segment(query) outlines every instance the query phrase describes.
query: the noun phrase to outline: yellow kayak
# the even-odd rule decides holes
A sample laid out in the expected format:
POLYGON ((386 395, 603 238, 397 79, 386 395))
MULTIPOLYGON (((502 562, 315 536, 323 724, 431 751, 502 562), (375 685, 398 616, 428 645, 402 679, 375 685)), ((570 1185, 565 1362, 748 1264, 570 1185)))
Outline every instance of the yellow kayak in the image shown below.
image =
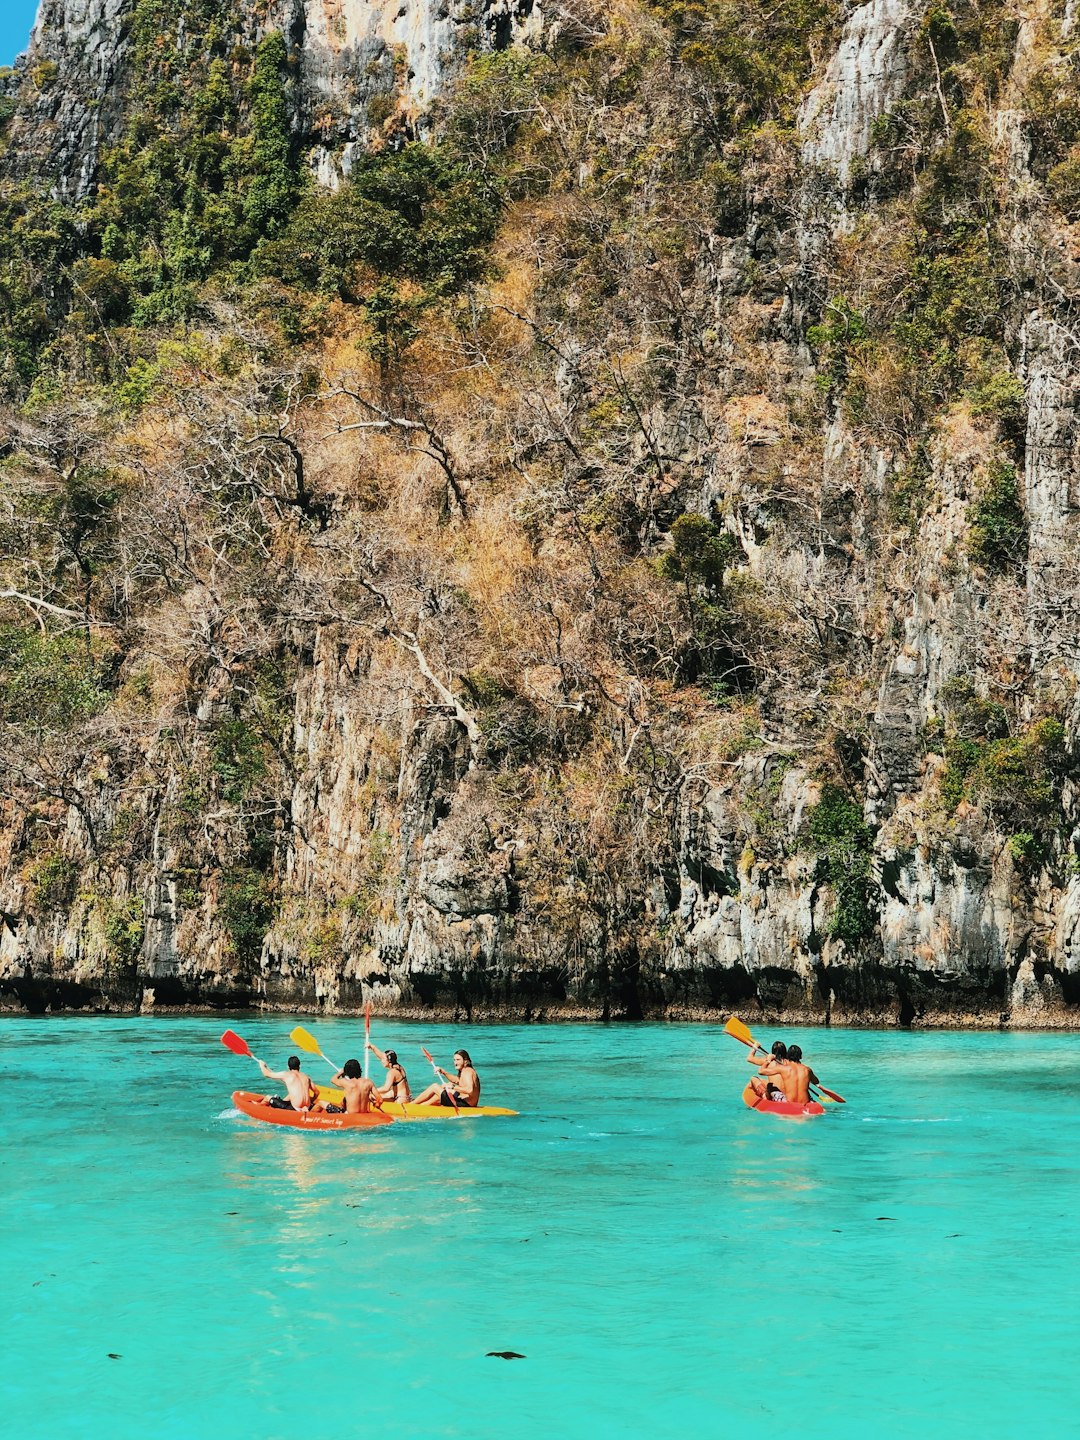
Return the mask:
MULTIPOLYGON (((462 1105, 457 1112, 452 1107, 444 1107, 438 1104, 432 1105, 403 1104, 395 1101, 383 1101, 382 1114, 397 1118, 412 1119, 432 1119, 479 1116, 513 1116, 519 1113, 511 1109, 487 1106, 472 1108, 462 1105)), ((318 1086, 320 1099, 325 1103, 341 1104, 343 1099, 342 1091, 332 1086, 318 1086)))

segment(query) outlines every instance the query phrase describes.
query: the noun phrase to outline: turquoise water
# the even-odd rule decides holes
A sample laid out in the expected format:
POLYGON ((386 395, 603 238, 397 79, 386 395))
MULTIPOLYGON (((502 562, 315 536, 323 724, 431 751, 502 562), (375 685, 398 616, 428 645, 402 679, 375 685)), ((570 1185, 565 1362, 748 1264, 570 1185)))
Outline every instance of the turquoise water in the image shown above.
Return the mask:
MULTIPOLYGON (((420 1043, 448 1065, 455 1044, 472 1051, 489 1101, 521 1109, 521 1118, 409 1123, 367 1133, 299 1134, 237 1117, 228 1092, 256 1083, 258 1070, 217 1043, 227 1022, 277 1066, 290 1050, 287 1018, 181 1018, 0 1021, 0 1291, 9 1347, 0 1382, 1 1429, 14 1437, 306 1437, 523 1437, 740 1437, 779 1427, 805 1440, 976 1435, 988 1440, 1052 1428, 1075 1434, 1072 1373, 1080 1338, 1075 1204, 1080 1176, 1080 1036, 807 1032, 799 1036, 820 1075, 850 1101, 817 1121, 759 1117, 738 1104, 746 1051, 714 1026, 422 1027, 376 1022, 373 1039, 400 1049, 414 1083, 427 1081, 420 1043), (518 1350, 524 1360, 487 1358, 490 1350, 518 1350)), ((358 1022, 299 1017, 339 1061, 360 1049, 358 1022)))

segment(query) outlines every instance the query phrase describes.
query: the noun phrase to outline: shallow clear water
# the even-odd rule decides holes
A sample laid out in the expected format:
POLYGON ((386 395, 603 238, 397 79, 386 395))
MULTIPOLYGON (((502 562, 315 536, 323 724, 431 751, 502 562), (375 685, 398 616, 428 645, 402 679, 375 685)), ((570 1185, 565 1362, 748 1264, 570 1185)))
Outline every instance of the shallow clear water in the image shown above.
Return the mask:
MULTIPOLYGON (((277 1066, 290 1050, 288 1018, 16 1019, 0 1021, 0 1312, 10 1347, 0 1375, 0 1429, 16 1438, 246 1436, 261 1440, 397 1437, 737 1437, 779 1427, 805 1440, 976 1435, 988 1440, 1054 1427, 1075 1434, 1073 1369, 1079 1341, 1076 1203, 1080 1173, 1080 1036, 819 1031, 800 1035, 815 1069, 850 1101, 821 1120, 792 1122, 752 1114, 738 1103, 746 1052, 717 1026, 420 1027, 377 1021, 372 1038, 401 1050, 414 1084, 427 1082, 421 1042, 447 1064, 457 1043, 473 1052, 488 1101, 521 1109, 521 1118, 409 1123, 365 1133, 308 1134, 258 1125, 230 1109, 232 1088, 259 1088, 257 1068, 217 1043, 227 1022, 277 1066), (518 1350, 525 1360, 488 1358, 490 1350, 518 1350)), ((358 1022, 299 1017, 338 1060, 360 1051, 358 1022)))

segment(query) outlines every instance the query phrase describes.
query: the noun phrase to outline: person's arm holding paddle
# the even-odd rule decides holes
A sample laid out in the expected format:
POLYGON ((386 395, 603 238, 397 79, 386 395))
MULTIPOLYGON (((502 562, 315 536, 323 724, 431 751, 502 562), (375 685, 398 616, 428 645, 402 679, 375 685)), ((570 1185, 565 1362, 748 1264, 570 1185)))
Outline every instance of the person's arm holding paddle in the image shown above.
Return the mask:
POLYGON ((455 1056, 455 1064, 460 1058, 463 1062, 455 1076, 436 1065, 437 1070, 445 1079, 457 1098, 469 1108, 475 1108, 479 1101, 480 1089, 479 1077, 467 1053, 459 1051, 455 1056))
POLYGON ((377 1095, 384 1099, 393 1100, 397 1098, 397 1080, 396 1067, 389 1057, 390 1052, 383 1051, 376 1045, 368 1041, 364 1043, 366 1051, 374 1054, 387 1071, 383 1085, 375 1087, 377 1095), (391 1073, 392 1069, 395 1073, 391 1073))

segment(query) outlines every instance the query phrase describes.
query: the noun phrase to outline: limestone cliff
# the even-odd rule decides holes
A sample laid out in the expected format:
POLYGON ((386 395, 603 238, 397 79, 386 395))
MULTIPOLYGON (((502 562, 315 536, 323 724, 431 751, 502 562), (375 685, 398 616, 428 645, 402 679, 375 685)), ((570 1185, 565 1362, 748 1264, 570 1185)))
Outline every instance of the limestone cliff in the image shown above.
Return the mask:
MULTIPOLYGON (((564 8, 545 17, 537 5, 271 1, 266 7, 222 6, 225 41, 178 6, 167 38, 184 64, 227 56, 234 97, 264 94, 247 58, 280 34, 288 57, 277 92, 297 167, 336 201, 302 187, 271 213, 238 190, 237 213, 271 215, 260 243, 239 240, 187 310, 163 308, 134 252, 107 239, 65 262, 80 285, 128 287, 110 332, 125 359, 80 362, 78 395, 44 391, 60 340, 11 403, 7 424, 6 650, 6 725, 0 995, 12 1006, 311 1005, 510 1018, 758 1015, 829 1023, 1074 1025, 1080 1015, 1077 723, 1077 243, 1080 119, 1069 97, 1077 55, 1071 11, 1045 4, 1019 24, 1002 8, 876 0, 853 6, 564 8), (413 157, 415 140, 454 163, 423 182, 452 196, 405 267, 406 230, 383 252, 364 239, 392 188, 370 156, 413 157), (116 476, 78 526, 41 506, 89 473, 116 476), (77 692, 46 725, 24 631, 77 692), (491 232, 468 231, 468 261, 424 265, 498 191, 491 232), (363 217, 339 276, 329 239, 357 193, 363 217), (65 634, 84 634, 96 700, 65 634)), ((10 182, 46 179, 59 201, 87 206, 120 180, 111 152, 131 142, 135 42, 145 46, 148 0, 43 1, 30 53, 7 89, 17 100, 4 161, 10 182)), ((235 104, 233 155, 270 143, 235 104)))

